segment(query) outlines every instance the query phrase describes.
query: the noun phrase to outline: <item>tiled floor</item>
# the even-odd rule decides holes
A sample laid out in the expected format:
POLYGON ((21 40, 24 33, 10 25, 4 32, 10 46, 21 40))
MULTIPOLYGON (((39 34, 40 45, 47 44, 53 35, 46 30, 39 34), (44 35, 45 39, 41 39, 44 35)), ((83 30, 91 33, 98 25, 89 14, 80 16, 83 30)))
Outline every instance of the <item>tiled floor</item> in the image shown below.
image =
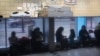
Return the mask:
POLYGON ((22 55, 25 56, 100 56, 100 49, 96 48, 79 48, 81 49, 76 49, 64 51, 60 51, 53 53, 44 53, 36 54, 26 55, 22 55))

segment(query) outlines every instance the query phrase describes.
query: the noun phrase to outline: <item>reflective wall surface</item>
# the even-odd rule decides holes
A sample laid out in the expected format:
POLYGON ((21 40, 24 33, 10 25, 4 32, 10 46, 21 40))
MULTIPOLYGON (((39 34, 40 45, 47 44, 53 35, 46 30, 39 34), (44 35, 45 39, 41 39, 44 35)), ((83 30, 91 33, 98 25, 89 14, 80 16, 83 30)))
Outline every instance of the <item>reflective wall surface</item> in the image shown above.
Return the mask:
MULTIPOLYGON (((50 40, 49 35, 49 31, 53 29, 50 29, 49 24, 50 20, 49 22, 50 19, 48 18, 44 18, 40 17, 42 18, 37 18, 23 17, 15 17, 17 18, 12 17, 11 18, 3 19, 1 19, 0 24, 0 48, 4 48, 9 47, 9 40, 8 40, 11 35, 11 32, 14 31, 15 31, 17 36, 18 36, 18 38, 26 37, 30 39, 31 39, 30 33, 30 29, 33 30, 35 29, 33 28, 39 27, 41 32, 43 33, 43 41, 44 43, 48 43, 48 37, 50 40)), ((82 25, 80 26, 81 22, 86 25, 88 31, 89 30, 94 30, 96 25, 100 22, 100 17, 84 17, 83 16, 83 20, 84 18, 86 19, 85 21, 87 22, 84 22, 84 19, 82 22, 82 19, 80 23, 79 24, 78 19, 81 19, 78 17, 60 17, 60 18, 58 17, 54 17, 53 21, 54 19, 54 37, 53 37, 55 40, 54 40, 56 43, 56 37, 55 35, 56 31, 60 26, 64 27, 63 35, 65 35, 67 39, 68 38, 69 38, 70 33, 70 29, 74 29, 75 30, 76 38, 78 38, 78 33, 79 27, 80 29, 82 25)))
POLYGON ((18 38, 26 37, 30 39, 31 38, 30 34, 30 30, 34 30, 34 28, 39 27, 41 32, 43 33, 43 19, 41 18, 25 18, 19 17, 17 18, 13 18, 1 19, 0 24, 0 47, 2 48, 9 47, 9 37, 11 36, 11 32, 15 31, 18 38))
MULTIPOLYGON (((14 31, 17 33, 17 37, 20 38, 24 37, 31 38, 30 34, 31 36, 30 30, 34 30, 34 28, 39 27, 41 32, 43 33, 43 19, 41 18, 36 19, 38 18, 10 18, 6 20, 7 22, 6 27, 7 25, 7 38, 8 40, 11 35, 11 32, 14 31)), ((9 41, 7 41, 7 45, 9 46, 9 41)))
POLYGON ((3 18, 0 22, 0 48, 5 48, 6 46, 6 40, 5 35, 6 37, 5 30, 5 20, 3 18))
MULTIPOLYGON (((75 18, 71 17, 66 18, 64 17, 60 18, 54 18, 54 31, 56 35, 56 32, 59 27, 63 27, 64 28, 63 35, 67 37, 65 38, 69 38, 70 33, 70 29, 72 29, 76 30, 76 27, 75 18)), ((56 36, 55 35, 55 37, 56 37, 56 36)), ((56 41, 56 40, 55 39, 55 41, 56 41)))

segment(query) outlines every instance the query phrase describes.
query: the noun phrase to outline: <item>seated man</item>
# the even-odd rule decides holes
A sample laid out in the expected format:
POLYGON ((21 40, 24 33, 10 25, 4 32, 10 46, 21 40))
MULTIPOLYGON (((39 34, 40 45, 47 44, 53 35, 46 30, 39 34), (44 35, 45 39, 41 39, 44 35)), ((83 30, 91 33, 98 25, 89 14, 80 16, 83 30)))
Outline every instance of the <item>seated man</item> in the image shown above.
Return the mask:
POLYGON ((18 39, 15 32, 12 32, 11 35, 10 39, 9 37, 9 42, 11 46, 14 45, 16 45, 18 41, 18 39))
POLYGON ((11 37, 9 37, 10 48, 10 52, 11 56, 15 56, 18 50, 18 39, 15 32, 14 31, 11 33, 11 37))

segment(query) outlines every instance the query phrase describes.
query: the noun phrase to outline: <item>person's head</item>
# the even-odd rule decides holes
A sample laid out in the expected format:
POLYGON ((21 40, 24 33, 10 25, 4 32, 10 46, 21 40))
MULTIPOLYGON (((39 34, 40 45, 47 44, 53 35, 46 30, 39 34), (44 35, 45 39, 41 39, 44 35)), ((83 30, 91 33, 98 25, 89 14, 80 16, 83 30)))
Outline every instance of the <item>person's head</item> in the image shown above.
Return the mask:
POLYGON ((59 27, 57 31, 58 32, 63 32, 64 28, 63 27, 59 27))
POLYGON ((84 24, 81 29, 84 30, 86 30, 86 26, 84 24))
POLYGON ((73 33, 74 33, 74 29, 70 29, 70 32, 73 33))
POLYGON ((38 27, 34 29, 34 31, 39 32, 40 30, 40 28, 38 27))
POLYGON ((16 36, 16 34, 14 30, 12 33, 11 31, 11 36, 16 36))

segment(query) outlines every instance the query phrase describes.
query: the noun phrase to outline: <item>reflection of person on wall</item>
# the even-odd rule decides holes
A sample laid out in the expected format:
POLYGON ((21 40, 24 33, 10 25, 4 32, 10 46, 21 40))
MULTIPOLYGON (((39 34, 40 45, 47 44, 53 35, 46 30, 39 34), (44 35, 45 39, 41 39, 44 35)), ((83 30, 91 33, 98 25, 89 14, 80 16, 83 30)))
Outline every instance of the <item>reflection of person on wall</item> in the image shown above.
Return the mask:
POLYGON ((64 29, 63 27, 59 27, 56 32, 56 39, 57 43, 60 43, 63 38, 64 37, 62 33, 64 29))
POLYGON ((79 32, 79 35, 81 43, 83 46, 87 46, 87 40, 89 40, 90 39, 88 31, 86 30, 86 26, 84 24, 79 32))
POLYGON ((18 43, 18 39, 15 32, 13 31, 11 34, 11 38, 10 36, 9 41, 10 45, 16 45, 18 43))
POLYGON ((96 27, 95 31, 94 31, 97 42, 97 44, 96 42, 97 46, 100 46, 100 22, 96 27))
POLYGON ((70 42, 70 46, 73 47, 75 35, 75 33, 74 29, 71 29, 70 32, 70 37, 69 35, 70 42))
MULTIPOLYGON (((65 36, 64 37, 62 33, 64 29, 63 27, 59 27, 56 32, 56 40, 58 45, 59 43, 62 49, 63 45, 63 40, 65 36)), ((67 45, 67 44, 66 43, 66 45, 67 45)))
POLYGON ((32 47, 36 49, 42 48, 41 47, 43 38, 43 35, 41 31, 40 32, 40 27, 39 29, 38 27, 34 29, 34 32, 33 30, 31 34, 32 38, 31 40, 32 42, 32 47))
POLYGON ((11 33, 11 37, 9 38, 10 48, 11 55, 15 55, 18 47, 19 42, 18 44, 18 39, 15 32, 14 31, 11 33))

